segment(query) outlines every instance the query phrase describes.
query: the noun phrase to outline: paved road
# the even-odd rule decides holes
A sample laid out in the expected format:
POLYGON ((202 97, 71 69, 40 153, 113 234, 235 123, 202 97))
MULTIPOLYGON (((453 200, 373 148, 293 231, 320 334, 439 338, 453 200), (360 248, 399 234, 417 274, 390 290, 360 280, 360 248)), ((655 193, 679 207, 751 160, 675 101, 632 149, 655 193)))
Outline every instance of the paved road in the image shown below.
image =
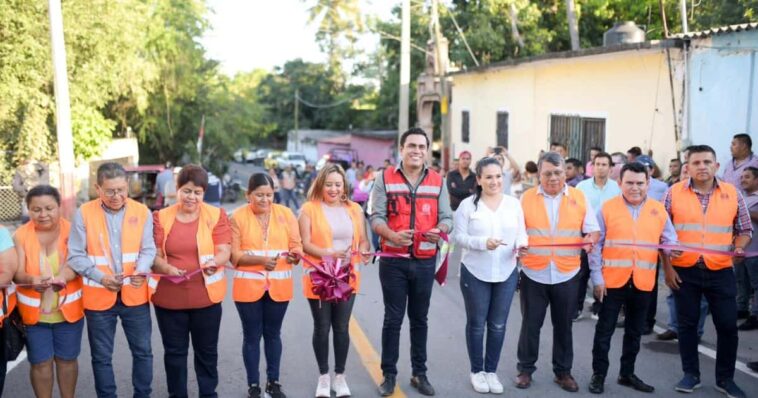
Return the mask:
MULTIPOLYGON (((430 330, 428 374, 440 397, 480 397, 471 389, 468 379, 469 370, 464 337, 465 314, 457 278, 453 269, 447 287, 435 286, 429 318, 430 330)), ((543 330, 540 358, 533 386, 528 390, 518 390, 509 382, 515 375, 516 347, 520 322, 519 303, 515 298, 507 325, 506 340, 498 372, 506 387, 505 395, 519 397, 591 396, 586 389, 591 373, 591 350, 595 321, 585 318, 574 324, 574 374, 581 387, 578 394, 565 393, 553 384, 550 368, 551 332, 549 317, 543 330)), ((379 376, 378 355, 380 344, 383 309, 377 266, 364 267, 363 288, 355 304, 354 319, 351 329, 352 345, 348 362, 347 377, 355 397, 375 397, 375 381, 379 376)), ((282 360, 281 381, 289 397, 302 398, 313 396, 318 372, 311 346, 312 320, 306 301, 301 294, 296 294, 289 307, 283 328, 284 353, 282 360)), ((242 339, 240 321, 230 296, 224 303, 219 352, 220 381, 218 391, 220 397, 246 397, 245 373, 240 351, 242 339)), ((682 373, 676 343, 655 341, 654 336, 645 336, 637 365, 637 375, 657 388, 654 396, 666 397, 679 396, 672 389, 682 373)), ((120 397, 131 397, 131 360, 123 333, 119 330, 114 364, 120 397)), ((5 397, 33 397, 28 380, 29 363, 22 361, 9 372, 6 383, 5 397)), ((610 397, 646 396, 616 385, 613 381, 618 368, 622 334, 618 328, 612 346, 610 371, 605 396, 610 397)), ((409 385, 410 372, 407 322, 403 330, 399 372, 399 391, 395 397, 420 397, 409 385)), ((95 397, 86 331, 79 361, 80 371, 77 397, 95 397)), ((167 397, 162 358, 163 353, 158 327, 153 323, 154 375, 153 388, 155 397, 167 397)), ((692 397, 721 397, 713 388, 714 359, 702 353, 703 388, 692 397)), ((740 332, 740 361, 758 360, 758 332, 740 332)), ((750 397, 758 397, 758 374, 737 370, 736 380, 750 397)), ((715 333, 709 321, 702 348, 707 353, 715 347, 715 333)), ((190 395, 198 396, 191 358, 188 362, 190 395)), ((659 302, 659 326, 666 318, 665 287, 659 302)), ((299 272, 296 272, 296 292, 300 292, 299 272)))

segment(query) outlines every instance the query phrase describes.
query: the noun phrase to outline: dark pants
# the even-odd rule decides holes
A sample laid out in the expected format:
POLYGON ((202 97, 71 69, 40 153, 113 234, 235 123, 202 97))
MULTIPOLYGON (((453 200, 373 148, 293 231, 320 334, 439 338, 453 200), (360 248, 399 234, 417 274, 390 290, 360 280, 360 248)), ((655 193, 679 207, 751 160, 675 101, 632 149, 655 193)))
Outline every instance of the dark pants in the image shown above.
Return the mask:
POLYGON ((640 349, 641 334, 645 326, 648 307, 652 293, 635 288, 631 278, 624 287, 618 288, 609 288, 602 304, 596 325, 592 352, 593 356, 593 373, 607 376, 609 365, 608 355, 613 334, 615 330, 619 314, 623 305, 625 309, 625 316, 623 344, 619 376, 630 376, 634 374, 635 361, 640 349))
POLYGON ((587 291, 588 282, 590 277, 590 272, 588 258, 586 251, 582 250, 580 258, 580 270, 577 276, 578 276, 577 305, 575 313, 581 312, 584 307, 584 305, 587 295, 586 291, 587 291))
POLYGON ((169 397, 183 398, 188 397, 187 386, 187 361, 190 339, 191 339, 194 355, 194 365, 198 386, 199 397, 217 398, 216 389, 218 382, 218 341, 222 309, 221 304, 215 304, 208 307, 197 309, 175 310, 154 306, 157 323, 160 331, 164 348, 164 365, 169 397))
POLYGON ((752 300, 750 304, 751 310, 751 315, 758 316, 758 257, 750 257, 743 260, 743 265, 749 286, 749 290, 747 291, 752 291, 752 300))
POLYGON ((427 350, 427 337, 428 329, 427 318, 434 279, 436 258, 423 259, 383 258, 380 261, 379 275, 382 288, 385 310, 382 333, 382 342, 381 367, 384 375, 397 375, 396 365, 399 357, 399 344, 400 332, 407 305, 407 313, 410 324, 411 360, 413 375, 425 374, 426 370, 427 350))
POLYGON ((151 386, 153 375, 153 357, 151 347, 151 339, 152 323, 148 304, 130 307, 123 304, 119 295, 117 301, 110 309, 99 311, 85 310, 86 322, 91 353, 91 359, 97 396, 101 398, 117 398, 117 390, 112 363, 112 359, 117 321, 121 319, 122 325, 132 356, 132 381, 135 398, 150 397, 152 391, 151 386))
POLYGON ((4 388, 4 384, 7 370, 7 360, 5 356, 5 345, 4 326, 0 328, 0 398, 2 397, 4 388))
POLYGON ((657 307, 658 299, 658 290, 660 270, 662 265, 660 255, 656 267, 656 271, 654 284, 649 303, 645 320, 645 327, 651 329, 655 326, 656 322, 657 307))
POLYGON ((505 281, 492 283, 479 280, 462 264, 461 271, 460 286, 464 301, 466 312, 466 342, 472 373, 478 373, 482 371, 489 373, 495 373, 498 365, 505 336, 507 319, 512 301, 518 283, 518 273, 515 269, 505 281), (483 342, 486 328, 487 333, 486 340, 486 348, 483 342))
POLYGON ((674 290, 678 321, 678 336, 681 360, 684 373, 700 377, 699 365, 697 325, 700 318, 700 309, 701 297, 705 296, 711 311, 712 317, 717 334, 716 377, 717 382, 733 380, 738 344, 736 297, 736 284, 734 270, 730 268, 714 271, 697 266, 691 267, 674 267, 682 281, 678 290, 674 290))
POLYGON ((264 346, 267 368, 267 380, 271 382, 279 380, 280 363, 282 352, 281 327, 289 302, 277 302, 272 300, 267 292, 263 297, 255 302, 235 302, 238 311, 242 322, 243 336, 243 342, 242 353, 247 375, 247 385, 260 384, 259 364, 260 360, 260 339, 264 338, 264 346))
POLYGON ((522 322, 517 351, 518 362, 517 367, 519 372, 530 374, 536 370, 535 364, 539 355, 540 333, 546 314, 548 305, 550 306, 550 312, 553 329, 553 370, 556 375, 563 375, 570 374, 573 361, 573 353, 572 318, 576 312, 576 304, 577 290, 579 286, 579 274, 565 282, 553 285, 543 284, 534 281, 521 272, 520 297, 522 317, 522 322))
POLYGON ((355 293, 346 302, 332 303, 315 299, 308 299, 314 322, 314 328, 312 340, 313 347, 321 375, 329 374, 329 339, 330 329, 332 329, 334 349, 335 365, 334 369, 336 374, 344 374, 350 342, 349 335, 349 322, 355 299, 355 293))

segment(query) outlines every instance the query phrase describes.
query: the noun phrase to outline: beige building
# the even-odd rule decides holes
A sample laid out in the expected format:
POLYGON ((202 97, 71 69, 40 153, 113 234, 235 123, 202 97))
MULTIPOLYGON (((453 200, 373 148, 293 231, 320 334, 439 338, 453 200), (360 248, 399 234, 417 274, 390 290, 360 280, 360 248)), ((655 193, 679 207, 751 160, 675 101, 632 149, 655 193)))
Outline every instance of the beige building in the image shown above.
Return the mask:
MULTIPOLYGON (((676 156, 675 115, 672 109, 672 95, 666 49, 672 42, 649 41, 641 43, 627 44, 546 55, 503 62, 452 74, 453 84, 450 109, 452 153, 455 157, 462 150, 472 151, 475 160, 482 156, 488 146, 505 145, 522 167, 527 160, 536 160, 540 151, 549 149, 550 141, 567 142, 570 156, 586 161, 591 146, 598 146, 609 152, 626 152, 631 146, 640 146, 644 152, 653 148, 655 161, 665 170, 668 160, 676 156)), ((681 49, 671 46, 675 98, 680 99, 683 76, 676 66, 681 64, 681 49)), ((676 110, 681 109, 681 103, 676 103, 676 110)))

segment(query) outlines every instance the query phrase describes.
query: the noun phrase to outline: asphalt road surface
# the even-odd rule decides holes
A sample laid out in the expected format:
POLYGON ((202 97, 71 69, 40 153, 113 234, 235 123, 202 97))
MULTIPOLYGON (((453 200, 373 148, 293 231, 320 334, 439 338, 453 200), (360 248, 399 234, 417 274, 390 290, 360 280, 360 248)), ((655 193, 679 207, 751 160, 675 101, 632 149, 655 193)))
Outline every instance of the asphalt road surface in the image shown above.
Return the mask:
MULTIPOLYGON (((478 397, 469 384, 469 367, 465 344, 465 313, 455 268, 450 273, 447 286, 441 287, 435 285, 429 317, 429 377, 439 397, 478 397)), ((505 386, 505 396, 522 397, 591 397, 587 389, 591 373, 591 351, 595 322, 587 316, 574 324, 574 363, 573 374, 580 386, 580 392, 573 394, 562 391, 552 382, 551 361, 551 325, 547 316, 541 339, 541 351, 532 387, 527 390, 517 390, 510 381, 516 376, 516 347, 521 320, 518 297, 513 302, 507 325, 506 339, 497 373, 505 386)), ((354 397, 376 397, 376 384, 380 379, 379 358, 383 309, 377 264, 364 267, 363 285, 355 304, 351 329, 352 344, 348 360, 346 375, 354 397)), ((300 272, 296 271, 295 297, 289 306, 282 330, 284 349, 281 367, 281 382, 288 396, 298 398, 313 397, 319 374, 311 344, 312 320, 307 303, 300 292, 300 272)), ((638 376, 656 388, 655 394, 645 395, 616 384, 623 331, 617 328, 611 347, 611 365, 606 384, 605 397, 655 396, 662 397, 682 396, 672 389, 682 375, 677 342, 658 342, 653 336, 644 336, 636 370, 638 376)), ((220 397, 246 397, 245 372, 241 354, 242 335, 240 321, 229 292, 223 306, 218 366, 220 375, 218 393, 220 397)), ((758 331, 740 332, 739 361, 735 379, 749 397, 758 397, 758 375, 746 369, 743 362, 758 359, 758 331)), ((715 332, 709 318, 700 354, 703 387, 691 397, 723 397, 714 388, 715 332)), ((131 376, 131 359, 125 338, 119 325, 114 356, 119 397, 132 397, 131 376)), ((4 397, 34 397, 29 382, 29 365, 25 359, 9 365, 4 397)), ((408 327, 406 319, 403 330, 396 397, 421 397, 409 384, 410 371, 408 327)), ((154 361, 153 397, 168 397, 162 359, 163 350, 157 325, 154 321, 152 334, 154 361)), ((95 397, 89 347, 85 330, 79 362, 80 369, 77 390, 78 397, 95 397)), ((665 327, 667 312, 664 286, 659 294, 658 328, 665 327)), ((188 361, 190 396, 198 396, 190 349, 188 361)), ((261 373, 265 375, 265 360, 261 359, 261 373)))

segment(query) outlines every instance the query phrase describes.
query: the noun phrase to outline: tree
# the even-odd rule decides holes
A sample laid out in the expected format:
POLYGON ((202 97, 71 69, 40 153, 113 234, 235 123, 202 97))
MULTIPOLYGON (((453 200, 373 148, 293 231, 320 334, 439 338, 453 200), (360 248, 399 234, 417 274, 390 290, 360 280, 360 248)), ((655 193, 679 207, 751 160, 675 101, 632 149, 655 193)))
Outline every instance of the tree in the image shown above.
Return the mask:
POLYGON ((363 32, 364 26, 358 0, 314 0, 309 10, 309 23, 316 23, 319 29, 315 37, 322 50, 328 54, 328 64, 331 72, 337 76, 342 76, 342 59, 355 56, 357 52, 355 45, 359 34, 363 32))

